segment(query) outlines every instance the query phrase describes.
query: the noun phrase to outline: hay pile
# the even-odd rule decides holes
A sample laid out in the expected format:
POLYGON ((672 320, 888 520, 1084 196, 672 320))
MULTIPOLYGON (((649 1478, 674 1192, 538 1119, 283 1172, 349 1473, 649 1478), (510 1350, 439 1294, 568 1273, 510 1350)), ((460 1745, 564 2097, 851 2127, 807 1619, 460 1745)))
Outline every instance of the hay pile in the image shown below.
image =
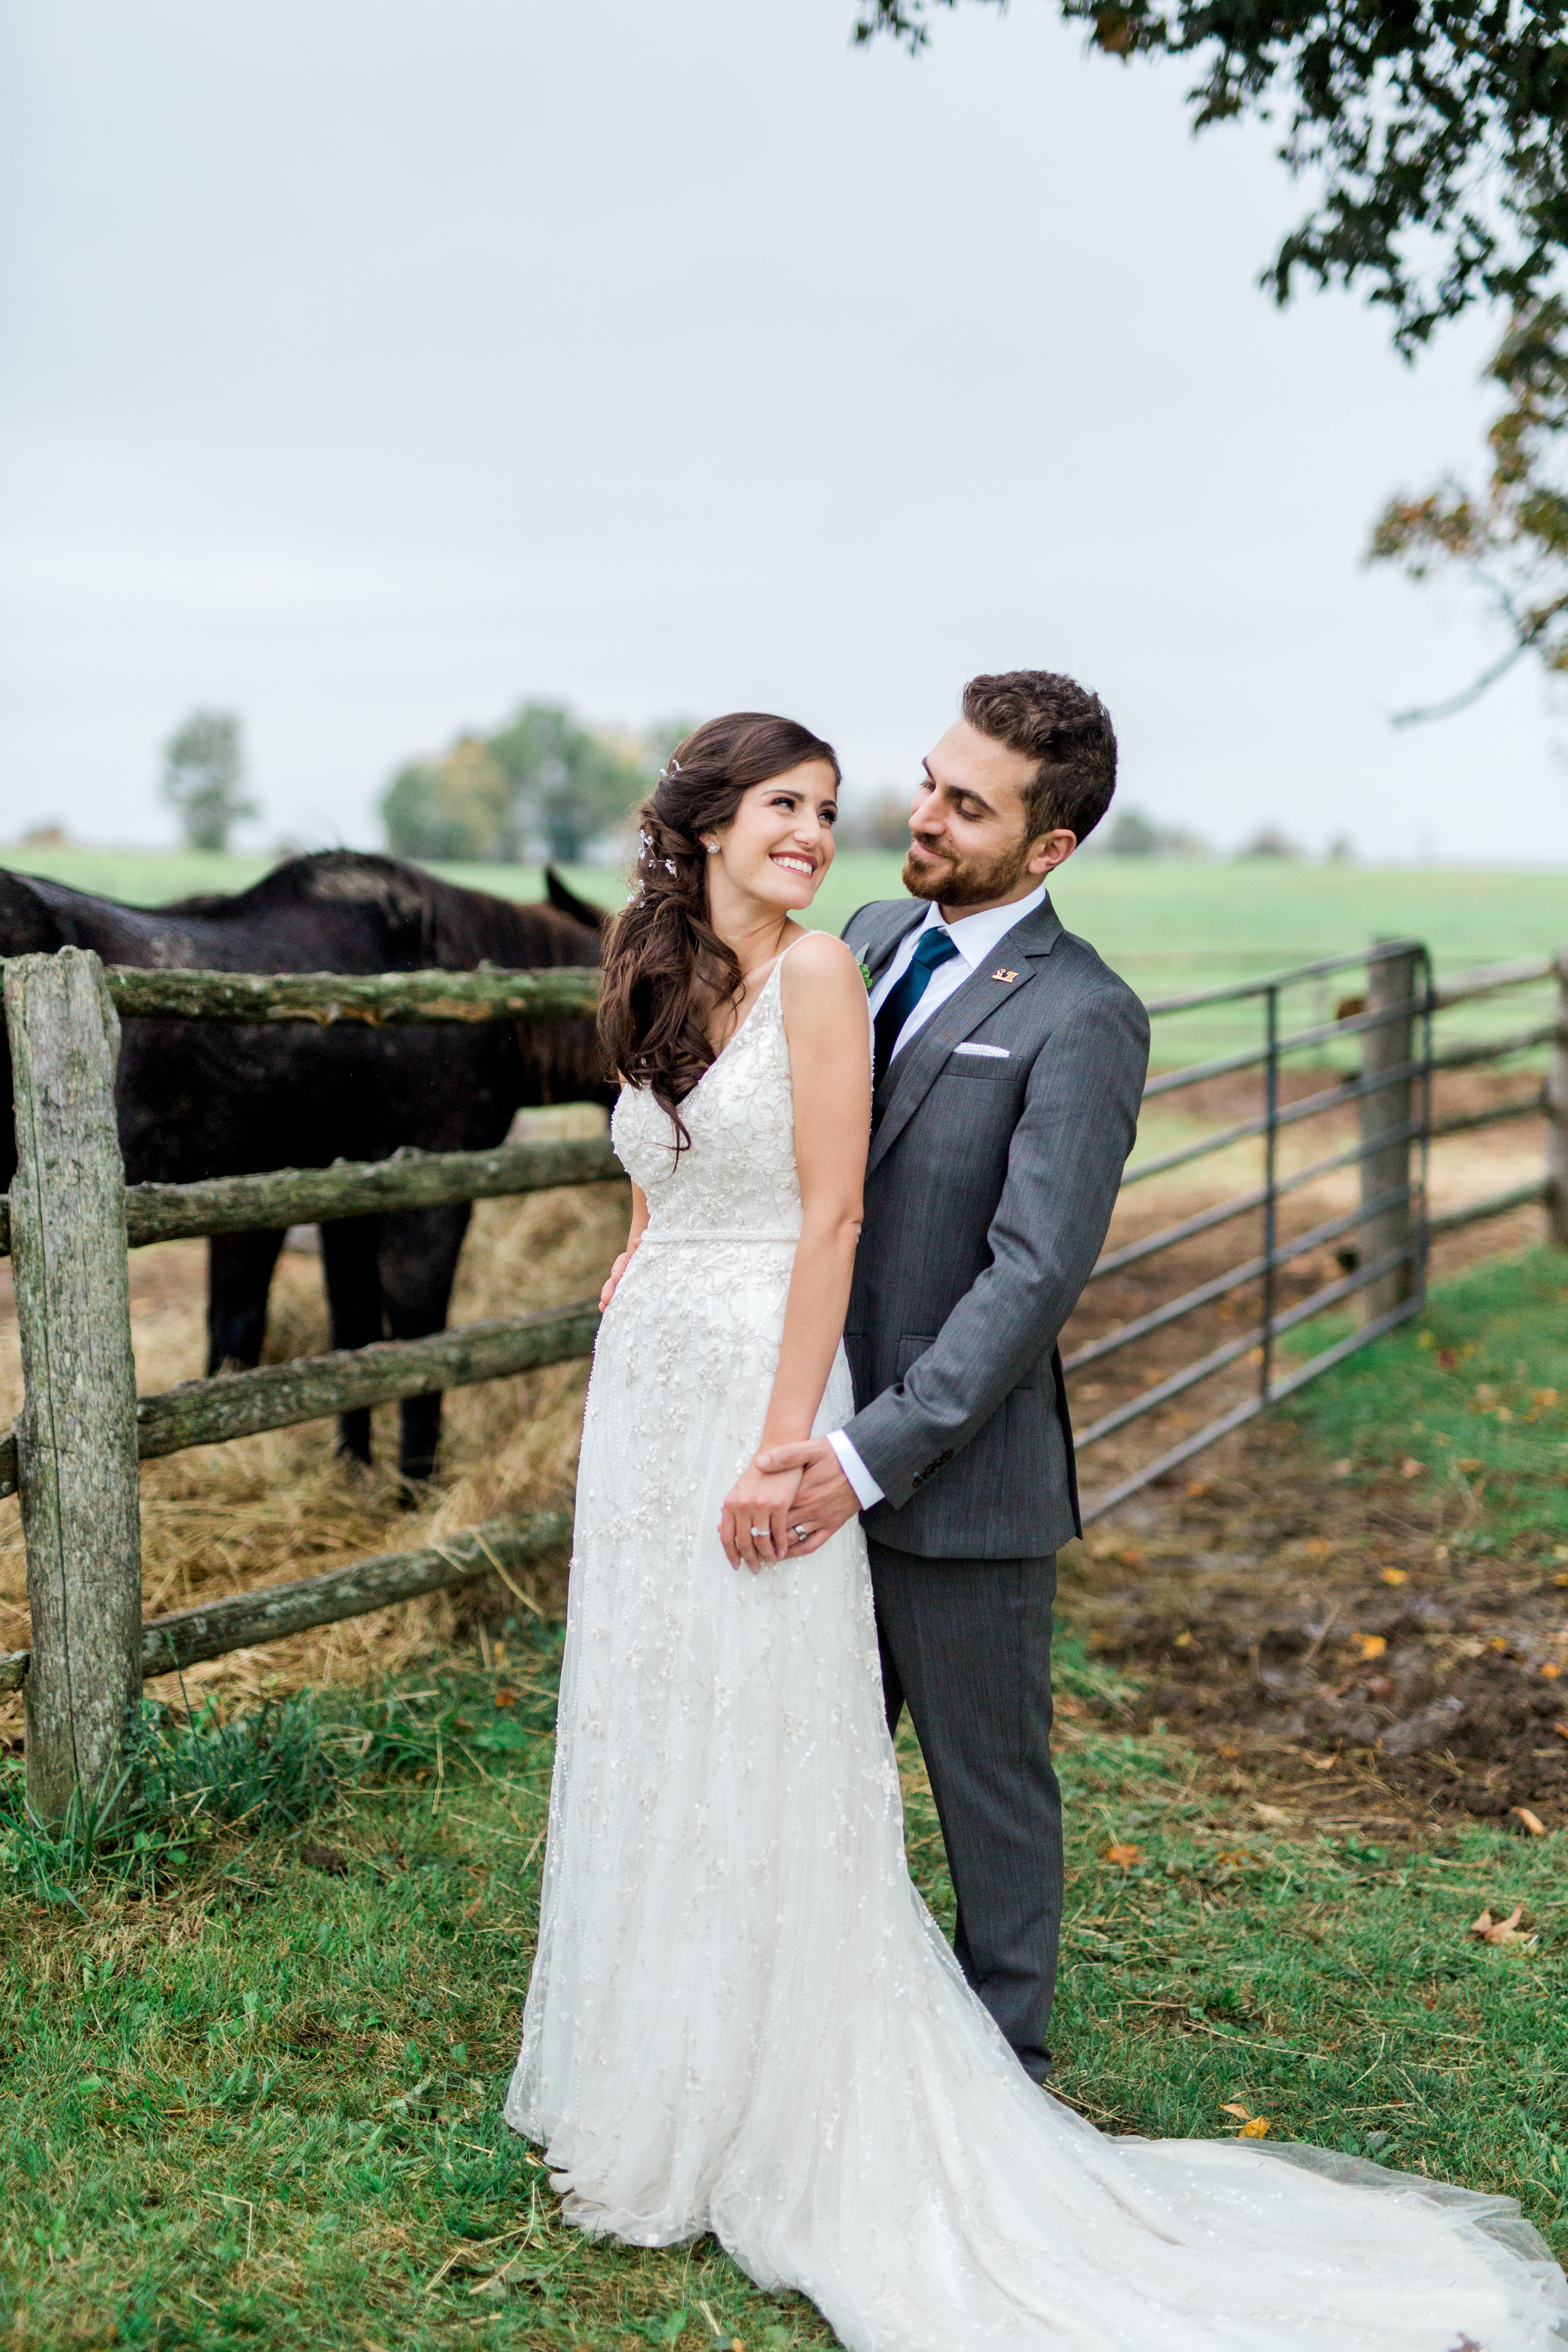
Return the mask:
MULTIPOLYGON (((311 1574, 368 1553, 408 1548, 486 1518, 571 1498, 587 1366, 575 1362, 449 1394, 441 1475, 425 1508, 404 1508, 395 1480, 397 1408, 374 1413, 376 1468, 366 1475, 336 1459, 334 1424, 322 1422, 184 1453, 142 1465, 144 1614, 311 1574)), ((630 1196, 618 1181, 478 1203, 459 1267, 452 1321, 561 1305, 595 1294, 625 1235, 630 1196)), ((186 1670, 184 1685, 241 1696, 378 1675, 407 1665, 487 1611, 497 1619, 517 1609, 510 1594, 482 1587, 416 1601, 186 1670)), ((205 1244, 186 1241, 135 1252, 131 1255, 132 1321, 140 1391, 145 1394, 204 1371, 205 1244)), ((321 1352, 331 1344, 318 1257, 285 1252, 271 1291, 267 1361, 321 1352)), ((25 1559, 16 1498, 0 1501, 0 1651, 28 1642, 25 1559)), ((0 1296, 0 1428, 21 1408, 19 1341, 6 1268, 0 1296)), ((521 1115, 516 1132, 529 1136, 602 1133, 602 1111, 576 1108, 521 1115)), ((548 1614, 559 1612, 564 1595, 564 1561, 543 1564, 532 1589, 548 1614)), ((0 1701, 0 1739, 20 1736, 20 1699, 0 1701)), ((170 1676, 148 1686, 150 1695, 178 1700, 179 1683, 170 1676)))

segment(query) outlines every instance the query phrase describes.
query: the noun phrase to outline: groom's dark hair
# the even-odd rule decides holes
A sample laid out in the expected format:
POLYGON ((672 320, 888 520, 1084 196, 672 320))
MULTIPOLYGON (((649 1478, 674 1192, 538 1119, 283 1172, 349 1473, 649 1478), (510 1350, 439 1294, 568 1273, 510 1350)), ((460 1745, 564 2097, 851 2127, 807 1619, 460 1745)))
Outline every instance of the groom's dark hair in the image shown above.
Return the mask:
POLYGON ((1029 839, 1064 826, 1082 841, 1101 819, 1111 801, 1116 782, 1117 745, 1110 714, 1099 698, 1065 675, 1036 670, 974 677, 963 688, 963 717, 978 730, 1037 761, 1037 775, 1025 793, 1029 839))

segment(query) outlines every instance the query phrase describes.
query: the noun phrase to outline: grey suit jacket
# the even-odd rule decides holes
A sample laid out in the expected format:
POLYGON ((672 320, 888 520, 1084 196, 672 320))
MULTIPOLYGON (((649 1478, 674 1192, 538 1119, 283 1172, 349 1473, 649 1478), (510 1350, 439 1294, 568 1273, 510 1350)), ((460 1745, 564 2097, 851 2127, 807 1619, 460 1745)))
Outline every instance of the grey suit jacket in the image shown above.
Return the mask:
MULTIPOLYGON (((1071 1433, 1057 1340, 1100 1252, 1135 1128, 1148 1057, 1149 1023, 1142 1003, 1086 942, 1065 930, 1048 900, 1005 936, 994 959, 967 979, 890 1063, 875 1099, 862 1231, 845 1332, 857 1409, 846 1433, 886 1497, 865 1516, 868 1533, 889 1547, 924 1557, 1009 1559, 1052 1553, 1079 1528, 1071 1433), (965 1040, 1002 1049, 997 1055, 954 1054, 965 1040)), ((906 900, 865 906, 842 933, 876 981, 907 932, 925 918, 924 903, 906 900)))

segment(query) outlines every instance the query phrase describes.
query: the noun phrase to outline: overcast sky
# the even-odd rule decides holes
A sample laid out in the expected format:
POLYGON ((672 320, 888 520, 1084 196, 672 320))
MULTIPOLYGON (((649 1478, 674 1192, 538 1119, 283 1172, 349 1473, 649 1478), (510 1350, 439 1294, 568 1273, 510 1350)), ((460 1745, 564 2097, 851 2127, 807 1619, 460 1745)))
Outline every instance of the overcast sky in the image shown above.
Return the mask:
POLYGON ((1462 599, 1358 568, 1369 522, 1389 491, 1479 459, 1486 328, 1467 326, 1407 371, 1374 314, 1346 297, 1307 297, 1280 315, 1253 282, 1300 203, 1257 131, 1187 135, 1180 72, 1089 58, 1043 0, 944 18, 925 58, 848 47, 853 0, 0 0, 0 313, 3 317, 0 838, 52 817, 89 840, 155 843, 170 832, 156 795, 159 744, 195 703, 241 711, 263 817, 246 840, 376 843, 375 796, 395 764, 542 694, 629 725, 669 712, 776 707, 833 737, 860 783, 907 782, 975 668, 1066 667, 1105 694, 1120 727, 1124 797, 1229 846, 1270 820, 1317 847, 1343 831, 1370 855, 1568 860, 1568 720, 1523 671, 1460 720, 1395 734, 1387 713, 1460 686, 1497 644, 1462 599))

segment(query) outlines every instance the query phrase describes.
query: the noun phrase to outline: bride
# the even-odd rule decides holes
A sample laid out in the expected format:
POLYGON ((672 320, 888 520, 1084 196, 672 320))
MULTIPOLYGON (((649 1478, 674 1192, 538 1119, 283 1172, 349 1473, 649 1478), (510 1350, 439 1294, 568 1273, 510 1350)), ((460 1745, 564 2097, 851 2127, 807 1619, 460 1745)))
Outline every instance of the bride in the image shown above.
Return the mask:
POLYGON ((798 924, 831 864, 838 768, 831 748, 788 720, 737 713, 689 736, 645 809, 637 889, 608 943, 602 1034, 623 1080, 612 1136, 633 1181, 633 1224, 608 1281, 586 1410, 539 1945, 506 2119, 543 2148, 571 2222, 648 2246, 713 2233, 755 2282, 812 2297, 851 2352, 991 2352, 1001 2345, 1101 2352, 1535 2352, 1568 2343, 1568 2283, 1512 2204, 1300 2147, 1105 2137, 1027 2077, 973 1992, 907 1875, 896 1764, 884 1717, 865 1544, 856 1521, 804 1558, 789 1527, 798 1474, 762 1475, 757 1454, 842 1425, 852 1407, 842 1347, 871 1109, 867 991, 848 949, 798 924))

